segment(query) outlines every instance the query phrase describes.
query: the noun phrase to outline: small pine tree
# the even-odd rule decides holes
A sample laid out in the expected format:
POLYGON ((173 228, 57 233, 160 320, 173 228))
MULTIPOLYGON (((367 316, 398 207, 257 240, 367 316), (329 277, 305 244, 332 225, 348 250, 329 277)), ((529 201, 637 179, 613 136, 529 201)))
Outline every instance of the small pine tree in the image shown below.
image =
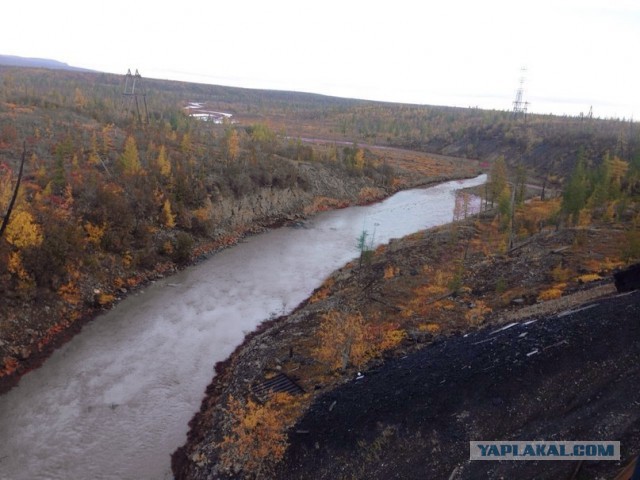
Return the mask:
POLYGON ((162 207, 161 216, 161 224, 167 228, 174 228, 176 224, 175 221, 175 214, 172 213, 171 204, 169 199, 165 199, 162 207))
POLYGON ((120 158, 120 166, 124 175, 134 175, 142 173, 142 167, 140 162, 138 150, 134 136, 128 136, 125 142, 124 152, 120 158))
POLYGON ((171 164, 169 160, 167 155, 165 146, 163 144, 160 148, 158 156, 156 160, 156 164, 159 172, 163 177, 169 177, 171 173, 171 164))
POLYGON ((491 206, 493 207, 495 201, 499 200, 501 195, 507 187, 507 169, 506 162, 503 156, 500 156, 493 162, 489 177, 489 181, 487 183, 487 194, 491 202, 491 206))
POLYGON ((354 156, 354 168, 359 171, 363 170, 365 163, 364 155, 364 151, 360 148, 358 148, 355 153, 354 156))
POLYGON ((356 247, 360 253, 359 262, 359 267, 362 267, 363 263, 368 264, 370 263, 373 255, 373 242, 374 240, 373 235, 367 243, 367 239, 369 235, 367 231, 363 230, 359 237, 357 238, 357 242, 356 247))
POLYGON ((75 107, 81 109, 85 107, 86 107, 87 103, 88 103, 86 98, 82 91, 78 88, 76 88, 74 92, 74 103, 75 107))
POLYGON ((227 156, 227 160, 230 162, 234 161, 237 157, 239 152, 239 137, 237 132, 235 129, 229 128, 225 133, 225 147, 227 156))
POLYGON ((568 216, 573 223, 577 223, 579 216, 580 210, 584 208, 588 195, 587 188, 588 190, 585 162, 581 158, 577 164, 571 177, 563 192, 561 211, 568 216))

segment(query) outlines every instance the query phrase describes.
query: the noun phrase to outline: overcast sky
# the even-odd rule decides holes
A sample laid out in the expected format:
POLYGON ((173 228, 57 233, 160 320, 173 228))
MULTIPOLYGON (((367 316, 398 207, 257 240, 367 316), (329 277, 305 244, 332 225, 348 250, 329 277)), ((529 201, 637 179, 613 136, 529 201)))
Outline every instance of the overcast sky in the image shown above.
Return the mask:
POLYGON ((527 66, 523 98, 530 102, 530 112, 578 115, 593 106, 595 116, 640 117, 640 0, 326 0, 310 2, 302 0, 183 0, 179 2, 120 0, 104 2, 69 0, 22 0, 3 3, 0 33, 0 54, 48 58, 91 69, 123 74, 137 68, 143 76, 239 86, 314 92, 340 96, 413 103, 510 109, 518 87, 521 67, 527 66))

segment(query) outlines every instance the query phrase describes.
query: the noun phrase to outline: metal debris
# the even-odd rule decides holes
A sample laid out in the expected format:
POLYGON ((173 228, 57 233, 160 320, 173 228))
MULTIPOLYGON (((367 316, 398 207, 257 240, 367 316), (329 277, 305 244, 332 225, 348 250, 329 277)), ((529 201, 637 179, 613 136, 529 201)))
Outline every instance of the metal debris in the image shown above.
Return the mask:
POLYGON ((490 335, 494 335, 495 334, 503 331, 513 327, 514 326, 518 325, 518 323, 514 322, 513 322, 501 328, 490 333, 490 335))
POLYGON ((252 392, 262 401, 266 400, 268 397, 274 393, 284 392, 293 395, 299 395, 305 393, 303 389, 300 386, 284 373, 279 373, 273 378, 266 380, 252 388, 252 392))

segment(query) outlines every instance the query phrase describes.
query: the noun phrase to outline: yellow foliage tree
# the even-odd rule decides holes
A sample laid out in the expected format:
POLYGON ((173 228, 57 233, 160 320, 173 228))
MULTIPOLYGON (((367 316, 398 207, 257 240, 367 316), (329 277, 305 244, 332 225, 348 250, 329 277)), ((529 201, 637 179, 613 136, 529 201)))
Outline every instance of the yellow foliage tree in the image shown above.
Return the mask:
POLYGON ((608 163, 609 169, 611 176, 611 180, 615 185, 620 186, 621 180, 626 174, 629 168, 628 162, 624 161, 617 157, 612 158, 608 157, 605 161, 608 163))
POLYGON ((193 216, 200 222, 205 222, 211 219, 214 211, 214 207, 212 202, 211 202, 210 198, 206 198, 202 207, 199 208, 192 211, 193 216))
POLYGON ((96 131, 95 129, 92 133, 90 143, 90 148, 92 152, 98 152, 98 141, 96 131))
POLYGON ((69 278, 67 283, 59 287, 57 292, 63 300, 73 307, 77 305, 82 301, 82 296, 79 285, 80 283, 80 272, 74 267, 70 265, 67 265, 67 273, 69 278))
POLYGON ((100 159, 96 151, 91 151, 87 160, 87 163, 92 166, 96 166, 100 163, 100 159))
POLYGON ((73 216, 73 208, 75 201, 73 195, 73 190, 71 185, 67 184, 64 189, 63 194, 63 201, 55 211, 55 217, 60 220, 66 221, 70 221, 73 216))
POLYGON ((354 166, 357 170, 361 170, 364 168, 365 162, 364 153, 363 149, 359 148, 358 148, 355 153, 354 158, 354 166))
POLYGON ((383 351, 393 349, 399 346, 402 341, 406 338, 406 331, 399 329, 395 328, 384 331, 380 344, 380 350, 383 351))
POLYGON ((127 175, 134 175, 142 173, 142 167, 140 161, 136 142, 134 136, 128 136, 125 142, 124 152, 120 158, 120 163, 123 173, 127 175))
POLYGON ((60 287, 57 292, 65 302, 72 306, 78 305, 81 301, 81 293, 77 285, 74 281, 70 281, 60 287))
POLYGON ((86 222, 84 226, 85 231, 87 234, 87 242, 95 246, 99 246, 102 238, 106 230, 106 224, 104 223, 101 225, 95 225, 90 222, 86 222))
POLYGON ((554 299, 561 297, 563 292, 566 287, 566 283, 561 283, 555 285, 548 289, 544 290, 540 292, 537 298, 538 301, 546 301, 554 299))
POLYGON ((192 144, 190 135, 188 132, 183 135, 181 142, 181 150, 184 154, 188 154, 191 153, 192 149, 192 144))
POLYGON ((156 162, 157 167, 160 174, 165 177, 169 177, 171 173, 171 164, 169 160, 167 155, 165 146, 163 144, 160 148, 158 156, 156 162))
POLYGON ((4 168, 0 164, 0 212, 4 212, 8 205, 13 192, 12 179, 12 171, 8 168, 4 168))
POLYGON ((7 267, 8 267, 9 272, 16 275, 19 279, 23 281, 27 281, 30 279, 30 275, 28 273, 24 268, 21 257, 19 253, 14 251, 10 253, 7 267))
POLYGON ((491 169, 488 180, 486 185, 488 198, 491 202, 491 206, 493 207, 495 201, 498 201, 500 197, 508 186, 507 173, 507 167, 506 162, 503 156, 499 156, 493 163, 491 169))
POLYGON ((175 216, 172 212, 171 205, 169 199, 165 199, 162 209, 161 214, 161 223, 167 228, 174 228, 176 224, 175 221, 175 216))
POLYGON ((110 152, 114 148, 113 135, 114 126, 112 124, 108 124, 103 127, 101 132, 102 136, 102 153, 106 154, 110 152))
POLYGON ((394 278, 399 272, 400 270, 399 268, 392 265, 387 265, 384 270, 384 279, 387 280, 394 278))
POLYGON ((331 311, 323 316, 317 336, 320 346, 314 350, 314 356, 320 361, 328 364, 330 368, 344 370, 350 364, 361 366, 365 360, 365 343, 366 332, 364 319, 360 313, 344 315, 336 311, 331 311))
POLYGON ((43 239, 41 227, 35 221, 33 217, 28 211, 21 210, 14 213, 11 218, 6 230, 5 234, 8 242, 14 246, 20 249, 32 246, 37 246, 41 244, 43 239))
POLYGON ((237 157, 239 150, 239 137, 235 129, 228 129, 225 135, 225 144, 227 155, 228 161, 234 161, 237 157))
POLYGON ((360 369, 372 359, 377 357, 383 352, 397 347, 406 338, 406 332, 393 323, 380 321, 374 318, 367 323, 360 312, 346 314, 335 311, 331 311, 323 316, 317 333, 318 345, 313 351, 313 356, 319 361, 328 365, 332 369, 344 371, 350 364, 360 369))
POLYGON ((74 105, 78 108, 84 108, 87 104, 87 100, 85 96, 80 88, 76 88, 74 94, 74 105))
POLYGON ((242 472, 259 478, 266 468, 275 464, 283 457, 288 445, 287 431, 295 422, 301 412, 302 404, 298 399, 287 393, 276 393, 265 403, 261 404, 251 399, 243 401, 230 396, 227 411, 231 420, 231 430, 218 445, 221 451, 220 458, 220 465, 224 470, 232 472, 242 472))
POLYGON ((425 316, 429 314, 436 304, 437 300, 447 294, 451 291, 450 285, 454 279, 454 272, 449 269, 434 269, 430 265, 425 265, 422 269, 424 273, 428 274, 432 280, 428 283, 420 286, 413 290, 413 296, 406 306, 402 313, 403 316, 408 317, 415 315, 425 316))
POLYGON ((467 218, 471 211, 471 203, 472 197, 468 192, 464 191, 456 191, 455 202, 453 217, 453 220, 456 221, 462 220, 467 218))
POLYGON ((559 214, 560 210, 560 198, 548 200, 533 199, 522 207, 518 212, 518 217, 517 222, 527 233, 532 234, 539 232, 546 223, 550 222, 551 219, 559 214))

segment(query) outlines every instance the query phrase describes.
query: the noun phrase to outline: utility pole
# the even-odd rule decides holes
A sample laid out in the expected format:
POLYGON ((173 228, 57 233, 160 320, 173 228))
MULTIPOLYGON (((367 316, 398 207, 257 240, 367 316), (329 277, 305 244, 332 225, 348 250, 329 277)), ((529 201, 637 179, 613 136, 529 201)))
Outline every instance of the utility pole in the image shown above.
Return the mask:
POLYGON ((526 67, 521 67, 521 76, 519 82, 519 86, 516 93, 516 97, 513 103, 513 108, 512 112, 514 117, 518 117, 522 115, 526 122, 527 113, 529 102, 523 100, 524 94, 524 87, 525 77, 527 69, 526 67))
POLYGON ((149 118, 146 99, 146 92, 143 85, 141 76, 136 68, 135 74, 132 74, 130 69, 128 69, 125 79, 124 89, 122 94, 124 99, 124 109, 125 115, 129 115, 131 112, 137 119, 138 123, 143 124, 149 124, 149 118), (143 110, 141 113, 141 107, 143 110))

